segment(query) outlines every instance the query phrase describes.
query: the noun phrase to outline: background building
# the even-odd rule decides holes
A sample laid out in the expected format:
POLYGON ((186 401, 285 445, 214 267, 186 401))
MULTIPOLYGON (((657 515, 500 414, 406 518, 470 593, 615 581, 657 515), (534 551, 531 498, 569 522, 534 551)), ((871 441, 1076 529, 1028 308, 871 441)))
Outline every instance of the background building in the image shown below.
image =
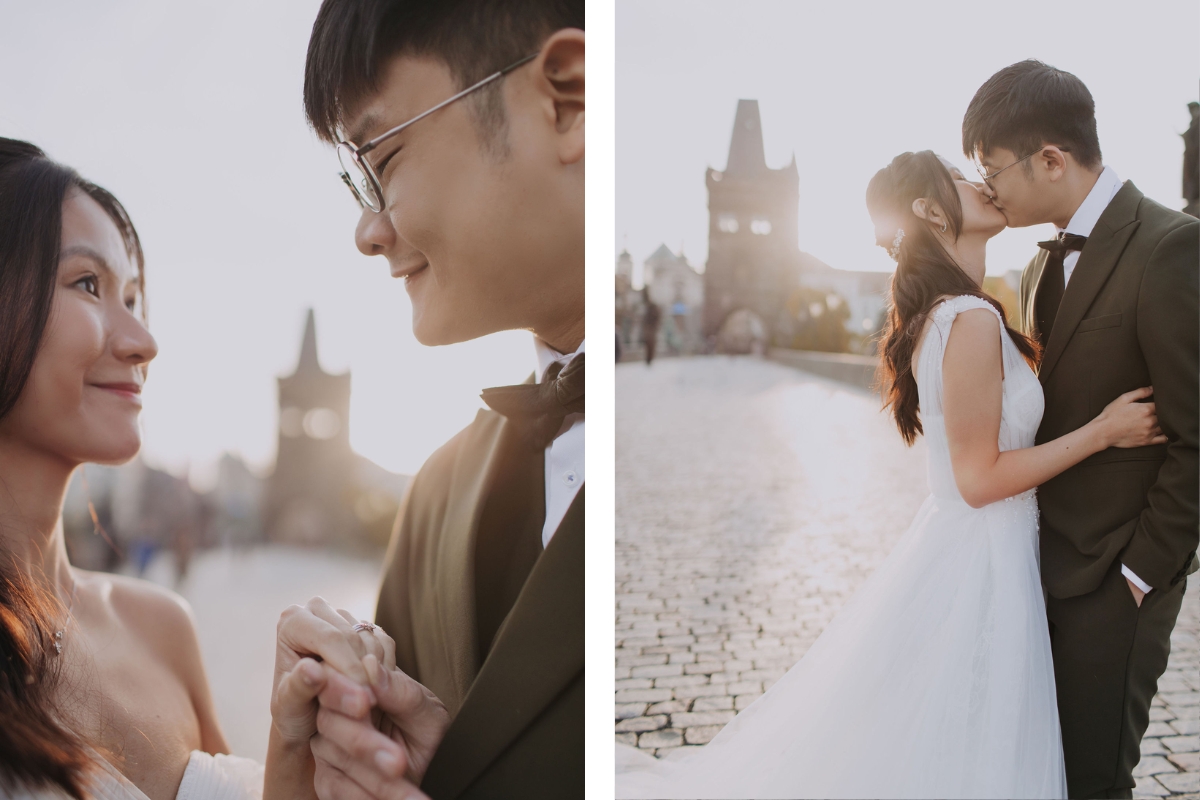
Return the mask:
POLYGON ((742 309, 762 319, 768 331, 775 329, 787 314, 784 303, 798 284, 797 253, 798 176, 794 159, 782 169, 769 169, 765 162, 760 118, 757 100, 739 100, 725 170, 706 169, 709 217, 709 252, 704 277, 705 302, 702 331, 706 337, 717 337, 726 320, 742 309))

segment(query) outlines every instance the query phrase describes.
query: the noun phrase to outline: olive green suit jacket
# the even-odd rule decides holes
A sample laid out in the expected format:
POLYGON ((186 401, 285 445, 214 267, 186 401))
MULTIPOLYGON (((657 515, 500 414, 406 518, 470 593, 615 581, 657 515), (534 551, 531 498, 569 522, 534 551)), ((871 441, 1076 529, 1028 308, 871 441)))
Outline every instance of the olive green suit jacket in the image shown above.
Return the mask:
POLYGON ((387 555, 376 620, 395 640, 397 666, 429 688, 446 704, 453 721, 424 778, 422 789, 435 800, 478 798, 566 798, 583 796, 584 488, 580 489, 565 517, 532 570, 482 665, 476 633, 475 540, 491 477, 504 466, 496 456, 507 419, 485 408, 472 423, 430 457, 412 482, 400 508, 387 555))
MULTIPOLYGON (((1052 596, 1062 599, 1092 592, 1116 558, 1154 588, 1166 589, 1177 584, 1194 565, 1198 536, 1198 363, 1200 359, 1200 323, 1198 305, 1200 262, 1200 221, 1164 207, 1147 198, 1129 181, 1113 197, 1088 238, 1068 284, 1042 357, 1039 374, 1045 397, 1045 410, 1036 440, 1039 445, 1085 425, 1122 393, 1150 384, 1167 444, 1128 449, 1111 448, 1091 456, 1039 487, 1041 567, 1044 585, 1052 596)), ((1041 250, 1024 271, 1019 294, 1023 332, 1037 337, 1035 303, 1048 253, 1041 250)))

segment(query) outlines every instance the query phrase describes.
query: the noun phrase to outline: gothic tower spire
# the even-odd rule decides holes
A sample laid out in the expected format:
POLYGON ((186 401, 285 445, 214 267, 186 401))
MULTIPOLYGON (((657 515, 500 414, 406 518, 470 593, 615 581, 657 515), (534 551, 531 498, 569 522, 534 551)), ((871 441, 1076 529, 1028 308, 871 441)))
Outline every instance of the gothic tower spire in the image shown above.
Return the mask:
POLYGON ((726 169, 725 173, 732 177, 751 177, 766 171, 765 157, 758 102, 754 99, 739 99, 726 169))
POLYGON ((302 343, 302 347, 296 373, 313 371, 321 372, 318 356, 314 312, 311 306, 308 310, 302 343))

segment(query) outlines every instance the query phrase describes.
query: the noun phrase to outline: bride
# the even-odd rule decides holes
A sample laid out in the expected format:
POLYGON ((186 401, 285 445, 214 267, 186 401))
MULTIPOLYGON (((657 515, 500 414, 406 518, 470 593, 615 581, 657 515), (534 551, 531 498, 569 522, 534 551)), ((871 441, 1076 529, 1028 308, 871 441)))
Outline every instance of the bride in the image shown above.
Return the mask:
POLYGON ((1005 217, 959 171, 930 151, 901 154, 873 177, 866 194, 878 241, 897 262, 888 321, 880 347, 885 400, 906 443, 927 436, 930 495, 895 548, 793 668, 704 747, 659 761, 630 747, 617 746, 618 798, 956 797, 1063 798, 1066 788, 1049 639, 1039 572, 1035 487, 1100 450, 1163 442, 1148 387, 1127 392, 1084 427, 1049 443, 1033 446, 1044 406, 1039 382, 1032 368, 1038 355, 1035 343, 1007 327, 1000 304, 982 291, 986 242, 1005 227, 1005 217))
MULTIPOLYGON (((144 324, 142 247, 128 215, 113 195, 49 159, 34 145, 0 137, 0 797, 117 800, 241 800, 264 796, 264 767, 230 755, 214 710, 189 609, 181 598, 148 582, 72 568, 63 543, 62 503, 71 474, 84 462, 123 463, 138 453, 142 385, 158 347, 144 324)), ((314 798, 309 738, 315 733, 314 695, 326 685, 324 668, 290 650, 280 638, 272 706, 274 722, 265 771, 267 798, 314 798)), ((383 633, 360 634, 318 599, 308 605, 313 620, 330 620, 329 630, 347 630, 346 657, 327 659, 331 667, 365 687, 369 680, 359 659, 371 654, 390 667, 383 633)), ((368 689, 340 688, 363 704, 373 701, 368 689)))

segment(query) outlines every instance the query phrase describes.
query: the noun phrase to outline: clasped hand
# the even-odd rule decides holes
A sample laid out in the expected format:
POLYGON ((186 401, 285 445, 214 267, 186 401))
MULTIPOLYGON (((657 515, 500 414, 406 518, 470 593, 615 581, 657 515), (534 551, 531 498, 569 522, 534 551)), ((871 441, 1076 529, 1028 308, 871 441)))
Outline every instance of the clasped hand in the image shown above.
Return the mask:
POLYGON ((316 597, 303 606, 294 605, 283 612, 278 625, 276 663, 271 707, 275 732, 290 746, 310 745, 314 766, 314 789, 320 800, 413 800, 427 797, 417 788, 450 722, 447 710, 431 691, 395 667, 395 642, 380 628, 355 630, 358 619, 316 597))

